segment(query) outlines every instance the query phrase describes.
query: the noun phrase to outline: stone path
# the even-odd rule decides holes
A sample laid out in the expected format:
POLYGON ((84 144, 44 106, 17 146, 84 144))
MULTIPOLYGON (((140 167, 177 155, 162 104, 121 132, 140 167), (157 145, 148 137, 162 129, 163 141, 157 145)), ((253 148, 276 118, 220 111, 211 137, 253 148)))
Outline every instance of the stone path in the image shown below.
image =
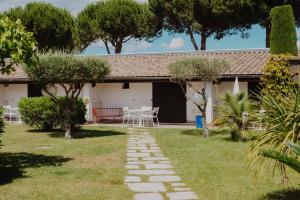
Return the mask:
POLYGON ((173 169, 174 167, 166 156, 165 157, 156 143, 154 138, 149 133, 145 132, 141 133, 135 129, 129 129, 129 134, 127 156, 127 163, 126 167, 128 170, 128 176, 126 176, 125 181, 129 188, 131 190, 135 193, 134 200, 163 200, 167 199, 172 200, 193 200, 198 199, 196 195, 190 188, 186 187, 186 184, 181 182, 181 178, 174 173, 173 169))

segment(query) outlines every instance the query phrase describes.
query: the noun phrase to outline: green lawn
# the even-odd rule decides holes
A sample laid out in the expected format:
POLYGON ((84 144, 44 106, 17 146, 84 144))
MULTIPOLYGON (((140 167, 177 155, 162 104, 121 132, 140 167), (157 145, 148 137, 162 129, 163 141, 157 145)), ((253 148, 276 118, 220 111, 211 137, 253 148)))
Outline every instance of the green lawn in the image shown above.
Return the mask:
POLYGON ((152 129, 152 133, 155 137, 162 151, 171 159, 172 163, 176 166, 175 170, 183 179, 198 195, 200 199, 221 200, 242 200, 265 199, 273 199, 300 200, 300 175, 293 172, 289 174, 294 177, 291 181, 292 186, 298 188, 298 190, 286 190, 287 188, 281 184, 278 174, 275 177, 264 180, 254 178, 252 173, 247 167, 246 155, 250 142, 245 143, 241 142, 233 142, 229 139, 229 135, 219 134, 208 138, 204 138, 198 135, 191 135, 191 131, 156 129, 152 129))
POLYGON ((132 199, 132 195, 123 183, 126 172, 124 168, 124 164, 126 160, 126 142, 127 140, 126 129, 89 128, 84 135, 78 135, 79 138, 68 141, 59 137, 57 133, 47 134, 35 132, 28 132, 30 129, 24 126, 11 126, 7 127, 1 138, 3 146, 0 151, 0 199, 6 200, 35 199, 71 199, 92 199, 111 200, 132 199), (40 147, 52 147, 42 149, 40 147))
MULTIPOLYGON (((1 138, 3 146, 0 150, 0 199, 10 200, 23 199, 88 199, 121 200, 132 199, 132 194, 123 183, 126 172, 125 166, 126 160, 126 146, 127 140, 126 129, 95 127, 87 127, 83 129, 83 133, 77 136, 77 138, 69 141, 62 138, 59 133, 40 133, 32 131, 28 127, 19 125, 8 125, 1 138)), ((261 180, 254 179, 251 173, 246 167, 245 154, 250 143, 236 143, 228 140, 228 135, 215 135, 205 140, 200 136, 190 135, 188 131, 165 129, 149 129, 164 153, 169 157, 175 166, 175 170, 192 189, 199 195, 200 199, 224 200, 253 199, 296 199, 300 197, 300 190, 293 191, 289 190, 285 191, 285 186, 281 185, 278 176, 271 179, 261 180)), ((293 172, 293 187, 300 188, 300 176, 293 172)))

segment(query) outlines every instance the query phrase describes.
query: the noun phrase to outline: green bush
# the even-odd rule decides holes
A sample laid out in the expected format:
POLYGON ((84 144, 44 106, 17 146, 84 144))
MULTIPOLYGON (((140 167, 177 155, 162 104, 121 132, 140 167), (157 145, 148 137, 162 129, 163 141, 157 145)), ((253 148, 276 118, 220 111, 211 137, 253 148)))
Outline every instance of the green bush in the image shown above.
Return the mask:
POLYGON ((261 78, 261 85, 263 89, 262 93, 273 91, 276 92, 276 91, 280 91, 284 93, 287 93, 291 90, 289 89, 295 85, 295 83, 293 80, 293 74, 290 70, 291 66, 289 62, 290 56, 284 55, 272 55, 266 64, 264 68, 262 77, 261 78))
MULTIPOLYGON (((26 97, 21 99, 19 103, 19 107, 22 120, 28 125, 32 127, 36 128, 40 130, 45 130, 49 131, 55 128, 63 128, 63 123, 64 115, 61 107, 59 107, 59 104, 46 97, 34 97, 30 98, 26 97)), ((86 108, 82 100, 80 99, 75 102, 74 108, 75 112, 71 114, 72 122, 73 122, 72 126, 73 130, 77 125, 83 124, 85 121, 86 108)), ((62 101, 66 98, 61 97, 57 100, 62 101)))
POLYGON ((298 55, 297 40, 297 36, 295 24, 295 20, 292 8, 290 5, 285 5, 283 6, 278 6, 273 8, 270 13, 270 16, 272 24, 272 28, 270 42, 270 50, 271 54, 290 54, 296 56, 298 55))
POLYGON ((55 103, 50 99, 46 97, 34 97, 30 98, 26 97, 21 99, 18 105, 22 120, 28 125, 32 127, 36 128, 40 130, 50 130, 58 126, 58 121, 60 113, 55 103))

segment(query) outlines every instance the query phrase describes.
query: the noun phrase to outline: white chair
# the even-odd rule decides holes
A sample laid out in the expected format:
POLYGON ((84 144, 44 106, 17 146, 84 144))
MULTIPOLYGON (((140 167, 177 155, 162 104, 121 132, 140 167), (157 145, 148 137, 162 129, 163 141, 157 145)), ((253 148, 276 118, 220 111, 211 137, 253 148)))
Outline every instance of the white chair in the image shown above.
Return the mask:
POLYGON ((157 124, 159 127, 159 122, 158 117, 159 107, 154 107, 153 110, 148 111, 150 112, 144 112, 146 113, 142 114, 142 120, 143 126, 146 120, 146 122, 149 121, 153 124, 151 125, 154 126, 154 119, 156 119, 157 124))
POLYGON ((19 112, 18 110, 20 109, 16 108, 12 108, 11 106, 3 106, 4 110, 4 118, 8 118, 10 123, 12 122, 12 119, 14 119, 19 122, 20 122, 19 112))
POLYGON ((134 115, 133 115, 129 112, 129 108, 127 107, 123 107, 123 117, 122 115, 123 122, 122 127, 124 126, 126 119, 127 121, 127 123, 128 125, 131 118, 134 124, 134 115))

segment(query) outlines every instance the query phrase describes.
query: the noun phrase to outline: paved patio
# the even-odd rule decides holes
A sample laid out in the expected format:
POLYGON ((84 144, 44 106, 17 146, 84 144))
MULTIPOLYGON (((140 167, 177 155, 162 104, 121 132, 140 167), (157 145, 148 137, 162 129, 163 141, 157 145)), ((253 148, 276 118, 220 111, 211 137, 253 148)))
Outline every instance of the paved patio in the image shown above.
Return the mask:
MULTIPOLYGON (((158 128, 175 129, 195 129, 195 124, 193 123, 182 123, 174 124, 164 123, 160 123, 160 126, 155 125, 154 127, 148 126, 144 127, 147 128, 158 128)), ((122 128, 122 123, 92 123, 84 126, 96 126, 113 127, 122 128)), ((124 125, 124 127, 128 127, 132 128, 132 125, 124 125)))

